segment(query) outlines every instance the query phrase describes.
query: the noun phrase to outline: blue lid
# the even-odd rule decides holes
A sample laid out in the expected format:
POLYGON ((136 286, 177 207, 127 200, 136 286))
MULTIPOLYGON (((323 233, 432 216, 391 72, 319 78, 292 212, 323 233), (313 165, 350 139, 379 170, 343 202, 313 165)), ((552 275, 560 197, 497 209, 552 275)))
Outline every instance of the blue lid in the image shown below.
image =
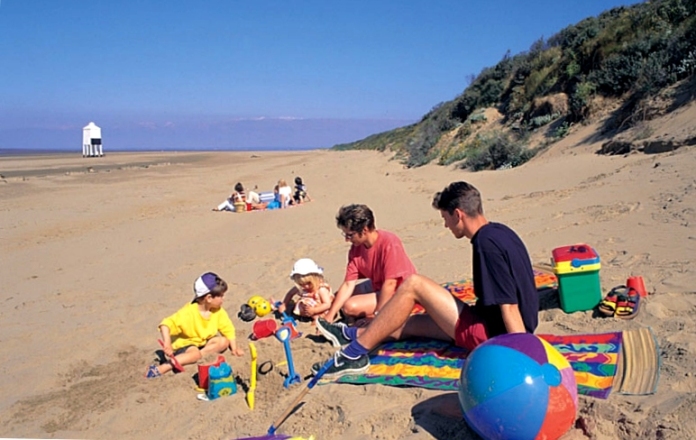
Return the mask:
POLYGON ((590 258, 582 259, 576 258, 572 259, 570 263, 572 267, 576 268, 588 265, 596 264, 600 263, 600 259, 598 255, 594 258, 590 258))
POLYGON ((209 379, 220 379, 225 378, 230 376, 232 372, 231 368, 226 362, 222 362, 219 367, 213 366, 209 367, 209 379))

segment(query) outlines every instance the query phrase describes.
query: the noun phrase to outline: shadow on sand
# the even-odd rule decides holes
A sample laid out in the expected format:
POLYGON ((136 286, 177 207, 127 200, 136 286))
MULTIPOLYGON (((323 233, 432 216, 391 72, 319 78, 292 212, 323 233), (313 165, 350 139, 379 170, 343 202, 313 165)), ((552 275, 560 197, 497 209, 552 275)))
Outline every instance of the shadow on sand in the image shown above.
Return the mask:
POLYGON ((417 426, 432 435, 435 439, 442 440, 474 440, 481 439, 467 425, 463 418, 459 402, 458 394, 454 392, 450 392, 436 396, 416 404, 412 409, 412 416, 417 426))

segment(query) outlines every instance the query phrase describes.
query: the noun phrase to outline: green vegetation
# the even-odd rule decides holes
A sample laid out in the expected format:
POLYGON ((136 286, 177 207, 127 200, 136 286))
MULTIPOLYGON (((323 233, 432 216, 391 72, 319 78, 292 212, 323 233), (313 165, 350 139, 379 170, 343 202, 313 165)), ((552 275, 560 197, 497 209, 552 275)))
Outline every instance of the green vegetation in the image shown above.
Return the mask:
POLYGON ((466 160, 461 167, 477 171, 488 169, 505 169, 518 166, 532 158, 535 152, 525 147, 521 142, 511 139, 509 135, 501 132, 494 132, 486 135, 477 136, 467 149, 466 160))
POLYGON ((556 127, 553 133, 552 137, 555 139, 560 139, 568 135, 570 130, 570 125, 566 120, 556 127))
POLYGON ((398 151, 399 147, 409 139, 417 129, 417 124, 414 125, 403 127, 387 132, 376 134, 368 137, 362 140, 346 144, 340 144, 333 147, 333 149, 338 150, 363 149, 370 149, 380 151, 384 151, 387 149, 398 151))
POLYGON ((339 145, 334 149, 361 149, 392 150, 408 167, 417 167, 435 160, 444 165, 465 160, 463 166, 477 170, 516 166, 528 160, 536 153, 524 144, 530 132, 552 122, 550 139, 559 139, 568 134, 571 124, 585 122, 592 114, 592 101, 599 97, 620 98, 627 103, 616 116, 615 126, 625 129, 640 121, 632 114, 647 100, 665 88, 696 73, 696 3, 692 0, 656 0, 628 7, 618 7, 565 28, 547 40, 541 39, 532 44, 529 51, 512 56, 508 52, 497 65, 484 69, 461 94, 451 101, 439 104, 414 125, 375 135, 354 143, 339 145), (503 116, 504 123, 512 129, 510 134, 477 135, 472 127, 486 123, 485 108, 496 107, 503 116), (442 137, 457 129, 455 136, 442 137))

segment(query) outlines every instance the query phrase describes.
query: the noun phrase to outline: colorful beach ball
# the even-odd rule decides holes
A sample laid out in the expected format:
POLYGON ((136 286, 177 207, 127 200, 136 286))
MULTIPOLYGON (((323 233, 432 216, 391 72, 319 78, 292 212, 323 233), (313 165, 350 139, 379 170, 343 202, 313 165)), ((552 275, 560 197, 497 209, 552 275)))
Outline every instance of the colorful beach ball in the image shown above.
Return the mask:
POLYGON ((518 333, 497 336, 476 347, 469 355, 462 369, 459 390, 459 398, 466 422, 475 432, 485 439, 557 439, 567 431, 575 421, 577 409, 577 387, 573 370, 563 355, 546 341, 532 334, 518 333))

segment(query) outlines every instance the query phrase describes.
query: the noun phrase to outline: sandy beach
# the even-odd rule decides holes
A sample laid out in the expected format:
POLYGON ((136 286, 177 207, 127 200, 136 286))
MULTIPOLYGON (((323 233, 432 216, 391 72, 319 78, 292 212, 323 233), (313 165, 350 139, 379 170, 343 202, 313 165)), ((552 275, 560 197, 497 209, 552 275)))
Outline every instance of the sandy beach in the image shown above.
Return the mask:
MULTIPOLYGON (((563 335, 651 327, 661 349, 661 375, 657 393, 646 396, 612 395, 606 400, 580 396, 579 422, 564 439, 686 439, 696 437, 696 266, 696 179, 696 146, 660 154, 596 155, 602 141, 589 141, 596 126, 581 127, 529 163, 515 169, 474 173, 433 165, 407 170, 387 153, 356 151, 173 153, 111 153, 102 158, 63 156, 0 157, 0 224, 2 291, 0 350, 0 437, 135 439, 163 438, 226 439, 264 434, 271 423, 295 398, 301 387, 282 388, 284 365, 258 379, 254 411, 248 409, 243 392, 211 402, 197 401, 192 365, 184 373, 147 381, 143 375, 157 348, 157 324, 191 299, 193 280, 206 270, 216 272, 231 285, 224 304, 233 320, 245 357, 226 356, 239 380, 248 383, 251 368, 247 344, 252 325, 236 318, 239 307, 254 295, 279 298, 292 286, 288 275, 295 259, 308 256, 325 268, 326 278, 335 289, 342 282, 348 246, 334 224, 338 207, 351 203, 366 203, 375 212, 377 227, 398 233, 419 272, 443 283, 471 275, 471 249, 467 239, 455 240, 430 205, 432 195, 454 180, 468 180, 481 190, 487 219, 508 224, 523 238, 535 264, 549 264, 553 248, 587 242, 601 257, 601 285, 604 294, 633 275, 643 276, 649 294, 635 320, 593 317, 592 311, 567 314, 557 307, 540 312, 539 332, 563 335), (302 176, 314 201, 296 208, 242 214, 212 211, 240 180, 248 188, 270 191, 278 179, 292 180, 302 176)), ((477 439, 463 421, 456 393, 374 385, 331 384, 314 387, 304 400, 304 406, 286 420, 279 432, 318 439, 477 439)), ((306 323, 299 324, 304 336, 291 343, 296 369, 305 378, 313 363, 328 358, 335 350, 306 323)), ((256 342, 260 362, 286 360, 282 345, 271 337, 256 342)))

